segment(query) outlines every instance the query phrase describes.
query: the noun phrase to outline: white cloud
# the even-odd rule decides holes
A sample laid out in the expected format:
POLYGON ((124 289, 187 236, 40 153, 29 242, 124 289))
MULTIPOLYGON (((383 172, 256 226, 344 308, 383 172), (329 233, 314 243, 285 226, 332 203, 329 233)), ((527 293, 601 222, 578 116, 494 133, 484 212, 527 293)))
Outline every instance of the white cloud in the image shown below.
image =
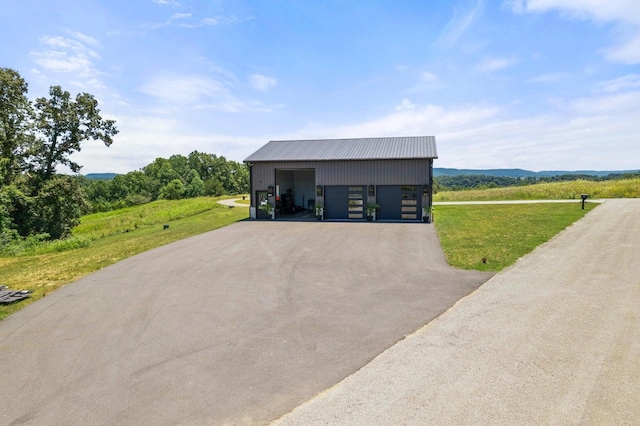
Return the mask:
POLYGON ((482 14, 484 6, 483 0, 476 0, 470 3, 468 0, 464 4, 459 3, 453 7, 454 16, 447 24, 439 36, 435 44, 437 46, 444 48, 449 48, 453 46, 472 23, 482 14))
POLYGON ((125 173, 140 169, 159 157, 167 158, 175 154, 187 155, 194 150, 222 155, 231 160, 241 161, 270 139, 266 137, 242 137, 219 134, 210 134, 194 133, 184 129, 180 120, 165 117, 143 116, 132 116, 110 117, 115 119, 120 133, 114 138, 114 142, 108 149, 101 142, 90 141, 83 144, 82 151, 73 155, 73 160, 84 166, 81 174, 105 172, 125 173))
POLYGON ((429 71, 424 71, 420 74, 419 74, 417 83, 412 87, 407 90, 408 93, 416 93, 441 89, 447 85, 440 79, 438 75, 429 71))
POLYGON ((571 74, 564 72, 558 72, 554 73, 541 74, 526 81, 529 83, 554 83, 562 81, 568 78, 571 74))
POLYGON ((46 71, 57 73, 72 73, 76 79, 73 83, 82 88, 105 88, 100 78, 105 74, 98 70, 95 63, 100 60, 100 56, 93 48, 101 46, 99 41, 82 33, 71 31, 64 31, 68 36, 44 36, 40 38, 41 49, 30 52, 30 56, 36 64, 46 71))
POLYGON ((491 72, 496 71, 515 65, 517 61, 513 59, 503 58, 487 58, 477 66, 477 70, 484 72, 491 72))
POLYGON ((631 22, 636 24, 640 24, 640 3, 635 0, 622 0, 610 1, 588 0, 521 0, 522 8, 527 11, 542 12, 557 9, 574 18, 583 19, 592 19, 606 22, 609 21, 616 21, 631 22))
POLYGON ((177 20, 182 19, 186 19, 191 17, 193 15, 190 13, 174 13, 169 19, 169 21, 177 20))
POLYGON ((251 17, 240 19, 234 16, 221 16, 209 17, 198 19, 192 19, 194 18, 192 13, 175 13, 163 22, 146 23, 141 26, 144 28, 153 30, 171 26, 190 29, 225 24, 232 24, 246 20, 254 19, 251 17))
POLYGON ((157 4, 160 5, 168 5, 178 7, 182 4, 174 0, 151 0, 152 2, 157 4))
POLYGON ((249 82, 250 86, 257 90, 262 91, 267 91, 274 87, 277 83, 276 79, 259 74, 254 74, 249 77, 249 82))
POLYGON ((396 106, 395 109, 397 111, 402 111, 411 110, 415 109, 415 105, 411 101, 407 99, 403 99, 400 105, 396 106))
POLYGON ((146 82, 140 89, 141 92, 152 96, 161 101, 175 105, 196 104, 207 98, 219 98, 229 96, 229 90, 224 83, 215 79, 209 77, 197 75, 190 75, 162 74, 154 77, 146 82))
POLYGON ((477 124, 496 116, 500 110, 493 106, 463 106, 455 108, 446 108, 442 106, 429 104, 430 105, 418 106, 405 99, 400 106, 395 108, 395 112, 379 118, 362 123, 337 127, 324 132, 327 137, 365 137, 411 135, 428 135, 439 134, 445 129, 453 130, 477 124))
POLYGON ((421 75, 421 80, 425 82, 432 82, 438 80, 438 76, 436 74, 426 71, 424 71, 421 75))
MULTIPOLYGON (((439 159, 436 163, 437 167, 482 168, 509 168, 518 167, 533 170, 576 170, 583 169, 606 170, 639 169, 640 152, 640 123, 637 119, 637 107, 640 103, 640 91, 626 93, 600 94, 566 101, 551 113, 514 116, 514 111, 491 105, 461 105, 455 106, 431 105, 419 105, 405 99, 388 114, 360 123, 343 126, 307 127, 292 137, 307 138, 376 137, 410 135, 435 135, 438 143, 439 159)), ((618 84, 628 88, 627 81, 635 86, 637 77, 630 77, 618 84)))
POLYGON ((231 91, 234 87, 232 82, 201 75, 181 75, 167 73, 154 76, 139 88, 139 91, 155 98, 160 102, 156 112, 160 114, 169 114, 188 109, 209 109, 228 113, 253 112, 271 112, 274 107, 265 105, 256 101, 241 99, 231 91))
POLYGON ((599 22, 612 23, 616 26, 614 34, 618 39, 617 44, 601 50, 606 58, 612 62, 631 64, 640 63, 640 2, 636 0, 601 1, 595 0, 513 0, 506 3, 514 13, 542 13, 554 10, 558 11, 564 16, 571 19, 591 20, 599 22))
POLYGON ((621 90, 628 89, 640 89, 640 75, 636 74, 630 74, 625 76, 614 79, 609 81, 603 82, 599 84, 600 89, 606 92, 617 92, 621 90))
MULTIPOLYGON (((630 64, 635 64, 640 63, 640 34, 634 34, 634 35, 626 37, 621 40, 619 45, 609 47, 603 50, 605 55, 609 61, 617 63, 630 64)), ((640 25, 633 30, 636 32, 640 32, 640 25)))

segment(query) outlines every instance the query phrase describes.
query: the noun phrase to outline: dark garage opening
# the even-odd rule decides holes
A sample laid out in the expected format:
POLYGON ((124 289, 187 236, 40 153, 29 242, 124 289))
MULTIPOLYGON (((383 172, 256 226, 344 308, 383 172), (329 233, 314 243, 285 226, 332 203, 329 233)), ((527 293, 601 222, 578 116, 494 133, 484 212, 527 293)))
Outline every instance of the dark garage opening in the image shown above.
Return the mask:
POLYGON ((276 209, 276 218, 286 220, 315 220, 315 214, 314 210, 315 200, 315 169, 276 169, 275 173, 276 189, 275 187, 276 209))

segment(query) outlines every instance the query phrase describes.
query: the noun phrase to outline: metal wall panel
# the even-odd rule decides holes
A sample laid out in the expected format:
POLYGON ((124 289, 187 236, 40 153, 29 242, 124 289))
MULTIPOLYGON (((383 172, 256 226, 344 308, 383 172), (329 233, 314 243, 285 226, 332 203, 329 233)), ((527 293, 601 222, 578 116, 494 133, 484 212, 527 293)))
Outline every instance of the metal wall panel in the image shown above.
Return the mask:
POLYGON ((313 162, 277 162, 253 163, 254 190, 263 189, 275 184, 275 169, 315 169, 316 185, 338 185, 361 184, 365 185, 424 184, 429 184, 430 159, 415 159, 413 160, 392 160, 313 162))
MULTIPOLYGON (((276 186, 276 170, 309 169, 315 169, 315 185, 325 186, 348 185, 430 185, 431 159, 406 159, 404 160, 325 161, 257 162, 252 164, 253 190, 266 190, 268 186, 276 186)), ((422 205, 427 205, 428 199, 423 197, 422 205)))

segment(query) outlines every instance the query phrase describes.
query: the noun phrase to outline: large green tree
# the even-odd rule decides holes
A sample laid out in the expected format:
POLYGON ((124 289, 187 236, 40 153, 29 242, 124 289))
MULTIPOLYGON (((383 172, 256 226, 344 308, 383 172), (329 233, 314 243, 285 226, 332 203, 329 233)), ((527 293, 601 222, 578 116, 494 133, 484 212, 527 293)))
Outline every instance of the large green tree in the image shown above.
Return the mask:
POLYGON ((30 102, 27 97, 27 90, 28 86, 24 79, 15 70, 8 68, 0 68, 0 184, 9 185, 24 168, 26 150, 32 140, 31 125, 31 118, 33 111, 30 102))
POLYGON ((33 105, 27 96, 27 84, 17 71, 0 67, 0 250, 4 241, 17 235, 48 234, 53 238, 65 237, 77 222, 79 217, 87 209, 82 188, 74 178, 57 174, 58 166, 66 166, 74 172, 78 172, 82 166, 71 160, 71 154, 81 151, 81 144, 88 140, 99 140, 109 147, 113 141, 112 137, 118 133, 114 120, 102 119, 96 98, 86 92, 73 97, 59 86, 51 86, 48 98, 38 98, 33 105))
POLYGON ((70 159, 70 155, 81 150, 81 142, 88 140, 101 140, 107 147, 113 143, 112 137, 118 133, 114 120, 106 120, 101 117, 97 100, 91 95, 87 93, 80 93, 72 100, 70 93, 62 90, 60 86, 51 86, 48 98, 37 98, 35 105, 35 123, 36 137, 29 151, 29 167, 39 178, 38 187, 51 178, 59 165, 66 165, 74 172, 80 172, 81 166, 70 159))

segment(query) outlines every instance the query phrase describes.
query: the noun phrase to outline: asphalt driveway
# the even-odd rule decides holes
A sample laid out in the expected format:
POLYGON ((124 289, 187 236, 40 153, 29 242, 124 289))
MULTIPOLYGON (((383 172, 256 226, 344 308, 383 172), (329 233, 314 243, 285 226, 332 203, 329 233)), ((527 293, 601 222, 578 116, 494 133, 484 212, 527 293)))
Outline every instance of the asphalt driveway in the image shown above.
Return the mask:
POLYGON ((353 373, 408 334, 426 324, 490 278, 492 274, 452 269, 447 265, 432 224, 245 222, 155 249, 106 268, 61 289, 0 322, 0 376, 2 380, 1 424, 60 424, 71 425, 108 424, 263 424, 275 419, 353 373))

